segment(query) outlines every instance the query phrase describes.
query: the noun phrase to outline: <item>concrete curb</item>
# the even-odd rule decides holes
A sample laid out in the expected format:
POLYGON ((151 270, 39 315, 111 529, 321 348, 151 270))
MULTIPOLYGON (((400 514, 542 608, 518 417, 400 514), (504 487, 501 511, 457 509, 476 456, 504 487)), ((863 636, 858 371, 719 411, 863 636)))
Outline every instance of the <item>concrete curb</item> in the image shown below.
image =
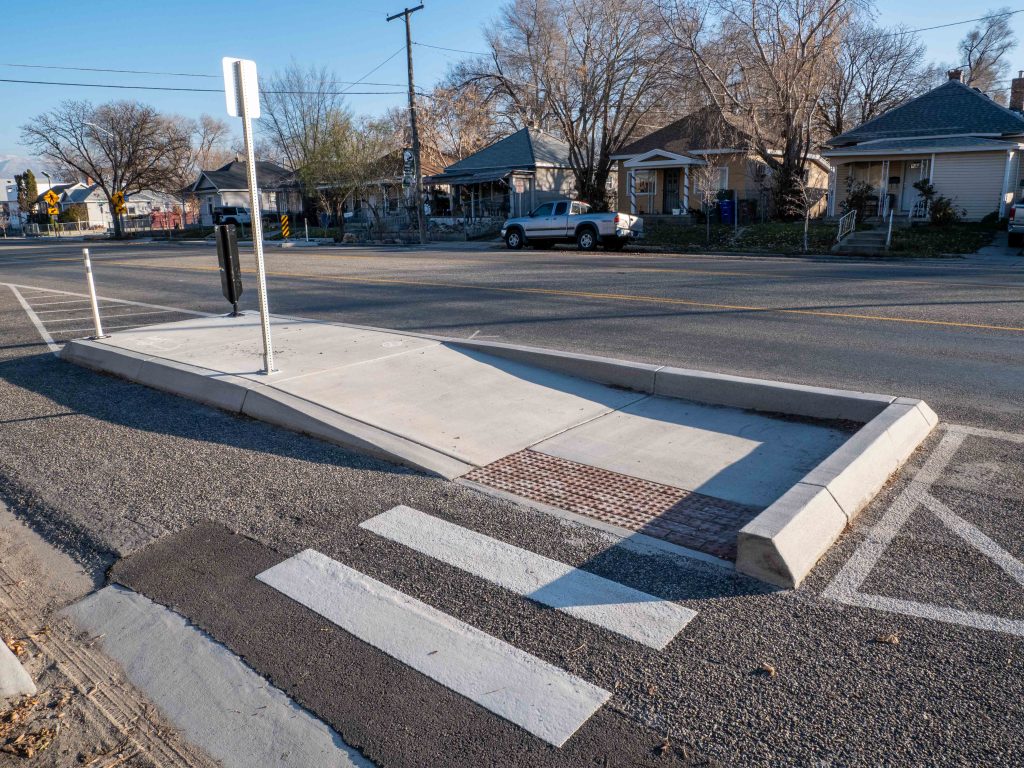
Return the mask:
POLYGON ((0 642, 0 701, 10 698, 34 694, 36 690, 36 686, 29 675, 22 666, 14 654, 5 643, 0 642))
POLYGON ((744 527, 738 534, 737 570, 776 585, 789 588, 797 587, 847 527, 938 424, 938 417, 924 401, 901 398, 888 406, 779 499, 744 527))

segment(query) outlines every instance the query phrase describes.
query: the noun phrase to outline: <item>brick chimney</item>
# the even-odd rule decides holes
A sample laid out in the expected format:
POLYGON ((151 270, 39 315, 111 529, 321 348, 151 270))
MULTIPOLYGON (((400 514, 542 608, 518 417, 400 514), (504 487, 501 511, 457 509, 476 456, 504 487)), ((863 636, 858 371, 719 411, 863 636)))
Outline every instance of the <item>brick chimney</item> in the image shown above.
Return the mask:
POLYGON ((1024 112, 1024 70, 1020 70, 1017 77, 1012 79, 1011 84, 1009 103, 1009 109, 1019 112, 1024 112))
POLYGON ((964 82, 963 70, 958 68, 958 69, 949 70, 947 73, 949 80, 960 82, 964 82))

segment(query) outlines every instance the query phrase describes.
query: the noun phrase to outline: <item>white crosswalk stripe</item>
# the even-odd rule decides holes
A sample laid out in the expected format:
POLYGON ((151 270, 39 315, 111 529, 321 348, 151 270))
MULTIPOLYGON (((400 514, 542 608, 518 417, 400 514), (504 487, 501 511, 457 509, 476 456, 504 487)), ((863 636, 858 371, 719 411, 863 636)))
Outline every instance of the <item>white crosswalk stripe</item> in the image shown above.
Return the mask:
POLYGON ((366 529, 523 596, 656 649, 663 649, 697 614, 693 610, 495 539, 404 506, 399 506, 360 524, 366 529))
POLYGON ((612 695, 607 691, 485 633, 391 587, 312 550, 306 550, 259 574, 256 578, 326 618, 354 636, 553 745, 561 747, 612 695))

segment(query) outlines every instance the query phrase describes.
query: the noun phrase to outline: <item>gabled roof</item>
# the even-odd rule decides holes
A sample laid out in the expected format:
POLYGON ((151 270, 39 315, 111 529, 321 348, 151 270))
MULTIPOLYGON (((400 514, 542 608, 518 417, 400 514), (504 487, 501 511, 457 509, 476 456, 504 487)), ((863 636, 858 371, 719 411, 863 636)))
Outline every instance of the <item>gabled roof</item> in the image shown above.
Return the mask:
POLYGON ((828 144, 834 147, 846 146, 870 140, 971 134, 994 136, 1024 134, 1024 116, 999 105, 984 94, 957 80, 949 80, 940 86, 853 129, 830 140, 828 144))
MULTIPOLYGON (((247 173, 247 162, 235 160, 215 170, 206 170, 202 171, 199 178, 193 186, 197 188, 205 177, 213 187, 219 191, 228 190, 244 190, 248 188, 247 173)), ((261 189, 269 189, 278 187, 290 179, 292 173, 285 168, 275 163, 267 161, 256 161, 256 170, 258 183, 261 189)))
POLYGON ((710 106, 698 110, 626 145, 615 152, 615 156, 642 154, 660 148, 680 155, 693 150, 710 150, 726 148, 741 148, 749 145, 749 136, 733 126, 723 118, 715 107, 710 106))
POLYGON ((571 167, 569 157, 569 146, 551 135, 530 128, 524 128, 447 167, 441 177, 471 175, 484 171, 532 170, 539 166, 571 167))
POLYGON ((98 184, 90 185, 76 185, 64 191, 64 200, 69 203, 84 203, 88 201, 99 188, 98 184))

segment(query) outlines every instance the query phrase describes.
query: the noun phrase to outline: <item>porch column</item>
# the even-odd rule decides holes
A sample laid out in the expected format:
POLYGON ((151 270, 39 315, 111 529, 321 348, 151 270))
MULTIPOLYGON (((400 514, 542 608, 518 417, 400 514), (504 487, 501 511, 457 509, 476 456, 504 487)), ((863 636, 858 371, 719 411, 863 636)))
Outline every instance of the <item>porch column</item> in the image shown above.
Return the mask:
POLYGON ((838 176, 838 164, 830 168, 829 175, 828 204, 827 202, 827 216, 831 217, 835 216, 835 201, 838 176))
POLYGON ((629 198, 630 212, 631 215, 637 215, 637 205, 635 179, 635 173, 633 170, 629 170, 627 174, 627 186, 629 198))
POLYGON ((688 214, 689 208, 689 200, 690 182, 689 165, 685 165, 683 175, 683 209, 684 215, 688 214))
POLYGON ((1013 150, 1008 150, 1004 173, 1004 177, 999 205, 999 218, 1002 219, 1006 214, 1006 198, 1009 191, 1011 176, 1012 163, 1014 154, 1013 150))
POLYGON ((886 213, 885 206, 888 200, 888 184, 890 164, 888 159, 882 161, 882 177, 879 191, 878 210, 878 214, 880 218, 884 217, 886 213))

